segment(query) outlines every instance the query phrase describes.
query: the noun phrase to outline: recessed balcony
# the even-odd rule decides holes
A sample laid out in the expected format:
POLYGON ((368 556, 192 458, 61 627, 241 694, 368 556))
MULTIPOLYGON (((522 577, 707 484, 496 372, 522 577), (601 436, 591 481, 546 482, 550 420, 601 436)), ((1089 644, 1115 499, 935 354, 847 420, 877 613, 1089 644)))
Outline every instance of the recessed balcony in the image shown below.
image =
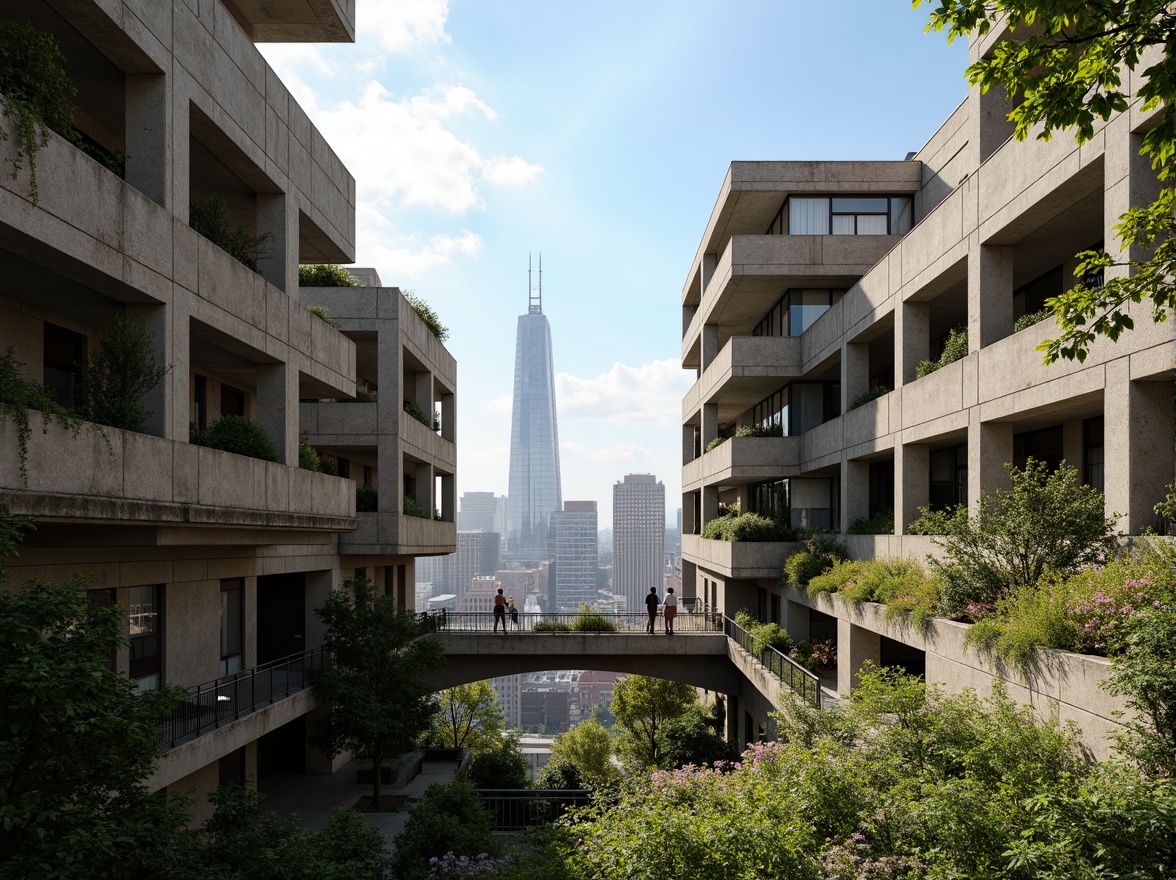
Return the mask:
POLYGON ((730 338, 683 399, 683 422, 688 421, 705 402, 719 404, 718 422, 727 423, 775 391, 790 378, 798 378, 801 368, 801 337, 737 336, 730 338))

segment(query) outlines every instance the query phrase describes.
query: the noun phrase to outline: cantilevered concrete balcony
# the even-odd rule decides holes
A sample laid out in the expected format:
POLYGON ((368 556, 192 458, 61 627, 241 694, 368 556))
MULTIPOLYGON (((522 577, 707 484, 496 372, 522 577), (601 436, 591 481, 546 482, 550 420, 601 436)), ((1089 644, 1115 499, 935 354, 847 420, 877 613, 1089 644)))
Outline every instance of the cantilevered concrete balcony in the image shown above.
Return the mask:
POLYGON ((732 486, 777 479, 798 475, 800 441, 799 437, 733 437, 683 467, 683 491, 691 491, 712 485, 732 486))
POLYGON ((233 0, 232 6, 238 13, 234 16, 255 42, 355 42, 355 0, 265 0, 233 0))
POLYGON ((683 398, 683 423, 692 421, 703 403, 718 404, 718 422, 729 423, 745 411, 777 390, 788 380, 800 376, 801 337, 769 337, 735 336, 730 339, 683 398))
MULTIPOLYGON (((55 422, 43 432, 40 414, 30 412, 26 485, 18 454, 0 456, 0 501, 19 514, 27 514, 46 522, 119 527, 92 533, 92 540, 117 543, 116 533, 139 544, 191 544, 217 530, 217 542, 234 542, 222 530, 241 530, 242 542, 328 540, 313 533, 350 531, 356 525, 353 481, 185 443, 103 426, 84 425, 76 436, 55 422)), ((0 448, 15 451, 18 447, 17 429, 11 418, 0 419, 0 448)))
POLYGON ((801 545, 795 542, 733 542, 704 539, 697 535, 683 535, 683 557, 701 568, 727 578, 748 579, 780 579, 785 556, 792 550, 799 549, 801 545))
POLYGON ((430 427, 425 425, 406 412, 400 411, 400 438, 405 451, 421 461, 426 461, 452 473, 456 466, 456 448, 455 444, 443 438, 430 427))
POLYGON ((881 235, 739 235, 732 237, 720 258, 702 296, 702 300, 683 338, 682 353, 684 368, 699 368, 701 328, 707 324, 716 325, 718 346, 722 346, 731 336, 748 335, 784 292, 791 288, 849 288, 901 240, 901 236, 881 235))

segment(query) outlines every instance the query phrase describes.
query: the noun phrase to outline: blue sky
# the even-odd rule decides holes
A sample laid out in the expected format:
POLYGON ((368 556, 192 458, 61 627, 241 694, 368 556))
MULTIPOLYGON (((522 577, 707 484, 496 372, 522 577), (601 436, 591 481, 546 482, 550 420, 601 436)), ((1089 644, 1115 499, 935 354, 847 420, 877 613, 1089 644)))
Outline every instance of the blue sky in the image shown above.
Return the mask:
POLYGON ((267 45, 263 52, 357 180, 357 265, 376 267, 385 285, 414 289, 428 300, 451 330, 448 346, 458 360, 458 491, 507 491, 515 319, 527 309, 527 254, 544 255, 544 309, 552 325, 564 499, 598 500, 601 528, 611 526, 611 486, 627 473, 653 473, 665 483, 669 521, 680 503, 680 400, 694 378, 680 368, 681 289, 728 165, 733 160, 898 159, 921 146, 965 96, 966 44, 923 32, 927 7, 914 11, 907 0, 714 2, 643 0, 581 4, 503 0, 358 0, 355 45, 267 45))

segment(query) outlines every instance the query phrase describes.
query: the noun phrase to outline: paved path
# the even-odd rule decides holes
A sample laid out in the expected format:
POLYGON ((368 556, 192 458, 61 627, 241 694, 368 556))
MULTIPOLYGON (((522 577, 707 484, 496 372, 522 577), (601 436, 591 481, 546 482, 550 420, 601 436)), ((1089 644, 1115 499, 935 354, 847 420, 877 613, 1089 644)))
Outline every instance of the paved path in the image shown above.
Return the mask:
MULTIPOLYGON (((371 784, 355 784, 355 763, 349 763, 333 774, 277 774, 259 783, 259 788, 266 796, 262 806, 283 816, 296 813, 304 827, 315 829, 324 827, 331 813, 338 808, 350 808, 362 796, 371 795, 371 784)), ((406 796, 410 799, 395 813, 364 813, 366 820, 380 831, 391 850, 394 837, 403 829, 413 803, 420 800, 429 785, 452 781, 458 765, 452 761, 425 761, 420 774, 404 786, 394 787, 384 786, 381 794, 406 796)))

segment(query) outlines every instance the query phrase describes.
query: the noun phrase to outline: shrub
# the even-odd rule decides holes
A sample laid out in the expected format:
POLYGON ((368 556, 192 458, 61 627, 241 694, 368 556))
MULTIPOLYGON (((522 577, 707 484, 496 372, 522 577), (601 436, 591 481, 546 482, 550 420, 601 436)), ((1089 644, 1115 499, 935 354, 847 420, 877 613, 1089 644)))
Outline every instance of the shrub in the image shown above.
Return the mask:
POLYGON ((405 412, 418 421, 433 430, 433 419, 430 419, 426 414, 415 402, 409 401, 405 401, 403 407, 405 412))
POLYGON ((729 541, 764 542, 790 541, 795 539, 795 533, 782 521, 756 513, 739 514, 737 506, 728 513, 709 520, 705 525, 701 536, 706 539, 729 541))
POLYGON ((931 559, 931 568, 944 578, 944 606, 948 613, 959 614, 970 604, 994 605, 1017 590, 1034 586, 1047 571, 1060 576, 1072 575, 1085 566, 1103 563, 1116 546, 1114 520, 1106 518, 1103 494, 1092 488, 1078 483, 1076 470, 1063 464, 1054 472, 1031 457, 1023 470, 1006 463, 1013 489, 982 494, 978 516, 954 517, 947 524, 947 533, 935 542, 945 549, 943 559, 931 559))
POLYGON ((338 465, 338 460, 334 458, 325 456, 319 456, 319 471, 324 474, 332 476, 339 476, 338 465))
POLYGON ((329 312, 325 307, 314 305, 310 305, 305 307, 307 311, 333 328, 337 326, 330 316, 329 312))
POLYGON ((130 431, 142 431, 150 412, 142 406, 142 398, 162 380, 171 367, 160 366, 153 355, 154 337, 141 320, 119 316, 108 328, 100 343, 90 354, 82 373, 79 388, 79 412, 88 421, 130 431))
POLYGON ((765 623, 756 627, 753 633, 754 647, 757 654, 761 654, 770 647, 786 655, 793 646, 793 641, 786 631, 775 623, 765 623))
POLYGON ((27 461, 28 451, 28 442, 31 432, 28 410, 40 411, 43 419, 43 431, 47 432, 49 423, 54 420, 71 431, 76 438, 82 422, 75 413, 62 405, 39 383, 22 379, 24 365, 15 359, 14 348, 10 346, 0 358, 0 413, 6 413, 12 417, 17 427, 19 461, 22 484, 27 487, 28 483, 27 461))
POLYGON ((428 874, 430 858, 441 858, 447 853, 475 857, 482 854, 497 855, 501 846, 492 832, 493 816, 484 806, 481 797, 474 786, 465 782, 453 782, 429 786, 420 802, 414 806, 403 829, 394 839, 394 857, 396 876, 402 880, 423 880, 428 874))
POLYGON ((518 740, 512 737, 502 738, 497 747, 476 755, 471 764, 469 774, 469 780, 476 788, 493 789, 523 789, 528 787, 529 767, 518 740))
POLYGON ((198 445, 272 462, 280 461, 278 450, 273 441, 259 424, 248 417, 233 415, 224 415, 211 424, 198 438, 198 445))
POLYGON ((429 518, 427 511, 414 499, 410 496, 406 496, 404 500, 403 511, 405 515, 422 518, 429 518))
POLYGON ((449 329, 441 324, 438 316, 425 300, 417 295, 413 289, 402 290, 402 295, 438 340, 443 343, 448 339, 449 329))
POLYGON ((831 568, 827 571, 811 578, 808 582, 807 592, 810 597, 822 592, 840 592, 847 584, 855 582, 864 569, 867 563, 860 560, 836 560, 831 568))
POLYGON ((851 401, 848 408, 850 410, 855 409, 890 392, 892 389, 885 386, 875 386, 860 394, 851 401))
POLYGON ((574 632, 616 632, 618 628, 615 622, 600 613, 595 611, 588 606, 582 604, 580 611, 573 620, 570 629, 574 632))
POLYGON ((359 286, 359 282, 342 266, 331 264, 314 264, 299 266, 299 285, 310 287, 348 287, 359 286))
POLYGON ((704 451, 709 452, 726 442, 729 438, 725 436, 718 436, 709 442, 704 451))
POLYGON ((848 558, 843 546, 827 535, 818 534, 811 536, 804 541, 804 549, 791 552, 786 559, 784 565, 784 573, 788 583, 798 587, 808 583, 814 578, 831 569, 836 561, 848 558))
POLYGON ((559 620, 545 620, 533 625, 532 632, 551 633, 565 633, 573 631, 571 625, 566 622, 559 620))
POLYGON ((783 437, 783 429, 781 424, 772 424, 768 426, 764 426, 760 424, 741 425, 736 431, 735 437, 783 437))
POLYGON ((967 509, 963 504, 946 510, 933 510, 929 507, 922 507, 918 508, 920 516, 907 525, 906 534, 913 535, 948 535, 958 520, 966 520, 968 515, 967 509))
POLYGON ((871 535, 882 534, 893 534, 895 526, 894 513, 892 509, 867 518, 858 518, 852 521, 847 529, 847 534, 867 534, 871 535))
POLYGON ((309 444, 305 436, 301 436, 299 442, 299 468, 312 471, 338 476, 337 460, 329 458, 321 457, 315 448, 309 444))
POLYGON ((1015 320, 1014 327, 1014 332, 1019 332, 1032 326, 1052 316, 1053 312, 1049 309, 1043 309, 1036 312, 1025 314, 1015 320))
POLYGON ((192 229, 225 251, 236 260, 254 271, 258 271, 258 261, 266 256, 265 247, 272 237, 268 232, 258 236, 243 225, 234 225, 229 222, 227 203, 223 196, 213 195, 203 200, 190 202, 189 223, 192 229))
POLYGON ((938 359, 934 361, 923 360, 916 365, 916 377, 921 378, 964 357, 968 354, 968 335, 967 328, 962 325, 951 330, 945 343, 943 351, 938 359))

